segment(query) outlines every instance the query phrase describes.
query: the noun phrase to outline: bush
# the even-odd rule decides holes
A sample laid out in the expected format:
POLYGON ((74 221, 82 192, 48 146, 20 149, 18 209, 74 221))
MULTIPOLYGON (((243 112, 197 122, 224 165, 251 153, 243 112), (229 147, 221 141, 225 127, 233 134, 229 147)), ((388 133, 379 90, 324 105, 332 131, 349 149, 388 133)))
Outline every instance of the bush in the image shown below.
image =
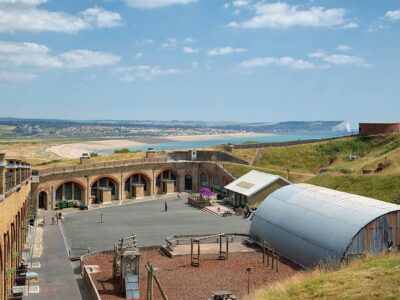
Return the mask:
POLYGON ((341 168, 337 170, 339 171, 337 172, 339 172, 343 174, 351 174, 352 172, 350 169, 346 168, 341 168))
POLYGON ((97 157, 98 155, 98 153, 96 152, 91 152, 90 155, 92 157, 97 157))
POLYGON ((114 154, 121 154, 130 153, 131 151, 127 148, 121 148, 123 149, 118 149, 114 151, 114 154))

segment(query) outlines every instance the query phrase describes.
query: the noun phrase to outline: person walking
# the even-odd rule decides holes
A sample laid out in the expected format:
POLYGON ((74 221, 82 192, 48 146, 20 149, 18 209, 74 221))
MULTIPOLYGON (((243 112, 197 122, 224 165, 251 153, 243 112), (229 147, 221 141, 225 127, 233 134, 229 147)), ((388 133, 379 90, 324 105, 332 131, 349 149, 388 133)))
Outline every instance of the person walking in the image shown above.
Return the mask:
POLYGON ((168 210, 168 205, 166 201, 164 203, 165 212, 169 211, 168 210))

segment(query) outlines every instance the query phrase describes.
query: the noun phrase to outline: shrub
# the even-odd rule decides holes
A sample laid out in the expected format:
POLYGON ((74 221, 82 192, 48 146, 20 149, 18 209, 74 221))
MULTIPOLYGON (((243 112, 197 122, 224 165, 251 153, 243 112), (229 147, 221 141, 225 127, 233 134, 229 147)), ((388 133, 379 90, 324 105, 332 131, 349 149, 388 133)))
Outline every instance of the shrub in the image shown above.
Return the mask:
POLYGON ((121 148, 123 149, 118 149, 114 151, 114 154, 121 154, 130 153, 131 151, 127 148, 121 148))

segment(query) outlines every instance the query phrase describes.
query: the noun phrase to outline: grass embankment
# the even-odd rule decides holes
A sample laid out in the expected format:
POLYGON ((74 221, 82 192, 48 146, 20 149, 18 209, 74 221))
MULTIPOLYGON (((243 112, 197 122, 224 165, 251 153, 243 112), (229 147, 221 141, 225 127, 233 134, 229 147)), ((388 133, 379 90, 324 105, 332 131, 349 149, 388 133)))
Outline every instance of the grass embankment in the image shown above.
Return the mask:
POLYGON ((276 284, 268 288, 259 290, 246 299, 249 300, 295 299, 399 299, 400 291, 400 255, 394 255, 392 256, 371 257, 364 259, 354 261, 347 266, 335 271, 326 271, 318 270, 308 273, 303 273, 292 278, 285 282, 276 284))
MULTIPOLYGON (((233 164, 223 164, 235 177, 239 177, 252 169, 272 173, 287 178, 288 168, 290 172, 290 180, 295 183, 304 182, 388 201, 394 201, 394 198, 400 195, 400 135, 382 137, 352 137, 331 141, 285 147, 267 148, 259 150, 259 158, 253 166, 240 166, 233 164), (384 163, 385 170, 368 175, 363 175, 362 169, 376 169, 379 163, 384 163), (355 156, 359 159, 351 160, 351 156, 355 156), (326 173, 319 174, 321 169, 326 173)), ((257 155, 257 149, 246 149, 244 150, 234 150, 233 154, 253 163, 257 155)))
MULTIPOLYGON (((142 158, 146 155, 142 152, 133 152, 131 153, 125 153, 106 155, 102 155, 91 157, 90 163, 96 163, 114 161, 127 160, 129 159, 142 158)), ((71 160, 55 160, 42 163, 35 166, 35 169, 45 169, 51 167, 61 167, 75 165, 79 165, 81 160, 77 159, 73 159, 71 160)))
MULTIPOLYGON (((90 139, 82 138, 8 138, 0 137, 0 153, 6 153, 6 157, 20 159, 30 163, 37 169, 52 167, 75 165, 79 164, 79 159, 66 160, 47 150, 54 146, 87 141, 90 139)), ((92 157, 91 162, 101 162, 117 160, 122 160, 136 158, 140 158, 144 156, 144 153, 139 152, 137 153, 124 153, 92 157)))

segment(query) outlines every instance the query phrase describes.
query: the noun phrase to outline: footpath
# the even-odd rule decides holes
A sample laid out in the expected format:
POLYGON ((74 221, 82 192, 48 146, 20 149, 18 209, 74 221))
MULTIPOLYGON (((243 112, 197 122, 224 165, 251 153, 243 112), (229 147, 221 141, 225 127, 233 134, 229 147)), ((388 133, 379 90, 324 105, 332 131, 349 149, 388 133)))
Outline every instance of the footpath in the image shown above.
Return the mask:
POLYGON ((78 300, 83 299, 76 280, 69 258, 63 235, 62 229, 60 224, 51 225, 51 218, 56 214, 53 212, 39 211, 38 215, 38 219, 45 218, 45 226, 37 226, 36 231, 36 240, 32 260, 32 264, 40 267, 35 270, 39 275, 39 286, 38 293, 29 295, 28 299, 38 300, 43 299, 55 299, 66 300, 64 299, 78 300))

